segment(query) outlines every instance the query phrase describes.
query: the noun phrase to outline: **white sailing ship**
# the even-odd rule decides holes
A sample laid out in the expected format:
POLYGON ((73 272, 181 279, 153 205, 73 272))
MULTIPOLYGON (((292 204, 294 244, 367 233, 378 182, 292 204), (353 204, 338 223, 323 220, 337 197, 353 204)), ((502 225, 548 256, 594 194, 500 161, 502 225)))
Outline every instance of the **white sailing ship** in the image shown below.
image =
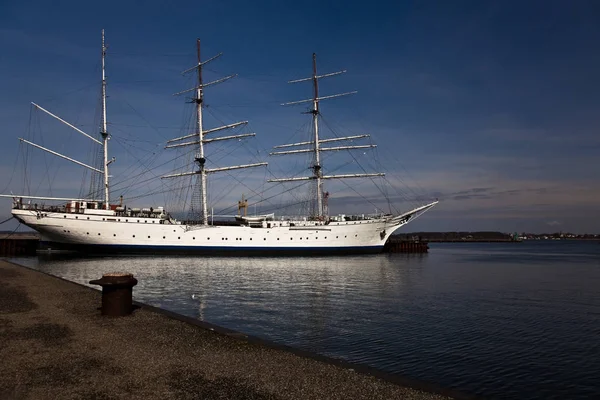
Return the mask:
POLYGON ((239 214, 227 224, 214 223, 208 211, 207 176, 229 170, 266 167, 267 163, 262 162, 209 169, 206 164, 211 142, 233 140, 254 136, 254 133, 215 137, 216 133, 246 124, 241 122, 208 129, 203 126, 204 88, 231 79, 233 75, 204 84, 202 77, 203 67, 221 54, 204 61, 200 60, 200 43, 198 39, 198 60, 196 65, 183 73, 197 73, 197 86, 177 94, 195 92, 196 129, 194 133, 169 140, 165 148, 195 147, 195 171, 166 175, 162 179, 175 179, 193 175, 198 177, 199 203, 197 221, 179 221, 171 217, 163 207, 149 208, 126 208, 120 203, 110 201, 109 165, 115 160, 109 158, 108 146, 110 135, 107 130, 105 61, 106 51, 103 30, 102 35, 102 119, 99 140, 41 107, 34 104, 38 109, 55 118, 102 147, 103 157, 102 168, 96 168, 24 139, 19 139, 23 142, 103 175, 103 199, 43 197, 11 194, 1 196, 13 198, 12 215, 22 223, 38 231, 48 246, 55 249, 67 249, 93 254, 119 254, 123 253, 144 254, 170 253, 175 254, 264 255, 271 254, 304 255, 375 253, 381 252, 385 243, 394 232, 435 205, 434 201, 400 214, 328 215, 327 194, 323 190, 323 181, 335 179, 351 179, 381 177, 384 173, 324 174, 320 155, 325 152, 371 148, 375 145, 350 145, 346 144, 369 135, 360 135, 321 139, 319 135, 319 105, 321 101, 354 93, 352 92, 320 97, 318 91, 318 80, 340 74, 346 71, 317 75, 316 58, 313 53, 313 76, 289 82, 312 82, 314 90, 313 98, 285 104, 312 104, 313 137, 308 141, 275 146, 276 150, 269 154, 276 156, 312 153, 313 159, 311 176, 269 179, 269 182, 313 181, 315 195, 312 216, 287 218, 270 214, 247 216, 247 199, 239 202, 239 214), (32 204, 32 200, 60 204, 52 206, 32 204))

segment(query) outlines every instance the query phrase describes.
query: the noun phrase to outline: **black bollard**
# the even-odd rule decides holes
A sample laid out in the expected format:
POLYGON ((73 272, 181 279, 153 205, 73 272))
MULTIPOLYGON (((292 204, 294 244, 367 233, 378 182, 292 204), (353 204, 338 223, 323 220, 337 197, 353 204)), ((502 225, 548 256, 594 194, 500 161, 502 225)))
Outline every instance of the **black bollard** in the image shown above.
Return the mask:
POLYGON ((103 275, 101 279, 88 281, 91 284, 102 286, 102 299, 101 314, 108 316, 123 316, 131 314, 132 310, 132 290, 138 281, 134 278, 132 274, 124 273, 109 273, 103 275))

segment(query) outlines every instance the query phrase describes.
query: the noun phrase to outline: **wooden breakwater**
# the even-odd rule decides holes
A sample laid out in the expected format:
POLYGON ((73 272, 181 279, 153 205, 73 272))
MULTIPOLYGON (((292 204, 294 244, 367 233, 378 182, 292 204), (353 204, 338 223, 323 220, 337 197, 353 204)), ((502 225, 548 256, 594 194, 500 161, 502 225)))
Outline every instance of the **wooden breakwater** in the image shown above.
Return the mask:
POLYGON ((520 243, 523 241, 520 239, 497 239, 475 238, 470 239, 427 239, 428 242, 433 243, 433 242, 440 243, 520 243))
POLYGON ((427 242, 416 240, 409 240, 391 236, 387 241, 384 246, 383 252, 390 253, 427 253, 429 248, 427 242))
POLYGON ((27 256, 35 255, 39 244, 39 236, 37 233, 23 232, 17 232, 13 233, 8 233, 0 234, 0 257, 27 256))

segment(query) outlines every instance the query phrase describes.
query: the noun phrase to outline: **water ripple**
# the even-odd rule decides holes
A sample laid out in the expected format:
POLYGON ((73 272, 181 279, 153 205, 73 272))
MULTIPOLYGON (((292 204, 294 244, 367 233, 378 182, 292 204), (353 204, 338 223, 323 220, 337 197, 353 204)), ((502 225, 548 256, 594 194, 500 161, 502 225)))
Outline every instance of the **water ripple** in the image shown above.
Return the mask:
POLYGON ((397 255, 332 258, 122 258, 25 261, 36 268, 84 284, 108 271, 126 270, 135 274, 139 281, 134 293, 137 300, 271 340, 333 357, 365 364, 390 372, 484 396, 507 399, 540 398, 588 399, 600 393, 600 363, 598 339, 600 334, 600 247, 595 243, 557 242, 516 244, 432 244, 430 254, 416 257, 397 255))

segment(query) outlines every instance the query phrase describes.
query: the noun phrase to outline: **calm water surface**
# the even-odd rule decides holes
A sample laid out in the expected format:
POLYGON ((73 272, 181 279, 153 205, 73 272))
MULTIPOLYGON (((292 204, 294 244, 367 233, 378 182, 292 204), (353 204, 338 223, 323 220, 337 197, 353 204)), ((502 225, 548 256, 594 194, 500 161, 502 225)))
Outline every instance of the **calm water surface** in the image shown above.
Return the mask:
POLYGON ((513 244, 432 244, 429 255, 382 255, 358 257, 297 258, 178 258, 171 257, 50 260, 32 258, 18 261, 43 271, 84 284, 111 270, 132 272, 140 282, 133 292, 136 300, 277 342, 333 357, 366 364, 386 371, 488 397, 523 399, 528 398, 597 399, 600 389, 600 242, 545 241, 513 244))

